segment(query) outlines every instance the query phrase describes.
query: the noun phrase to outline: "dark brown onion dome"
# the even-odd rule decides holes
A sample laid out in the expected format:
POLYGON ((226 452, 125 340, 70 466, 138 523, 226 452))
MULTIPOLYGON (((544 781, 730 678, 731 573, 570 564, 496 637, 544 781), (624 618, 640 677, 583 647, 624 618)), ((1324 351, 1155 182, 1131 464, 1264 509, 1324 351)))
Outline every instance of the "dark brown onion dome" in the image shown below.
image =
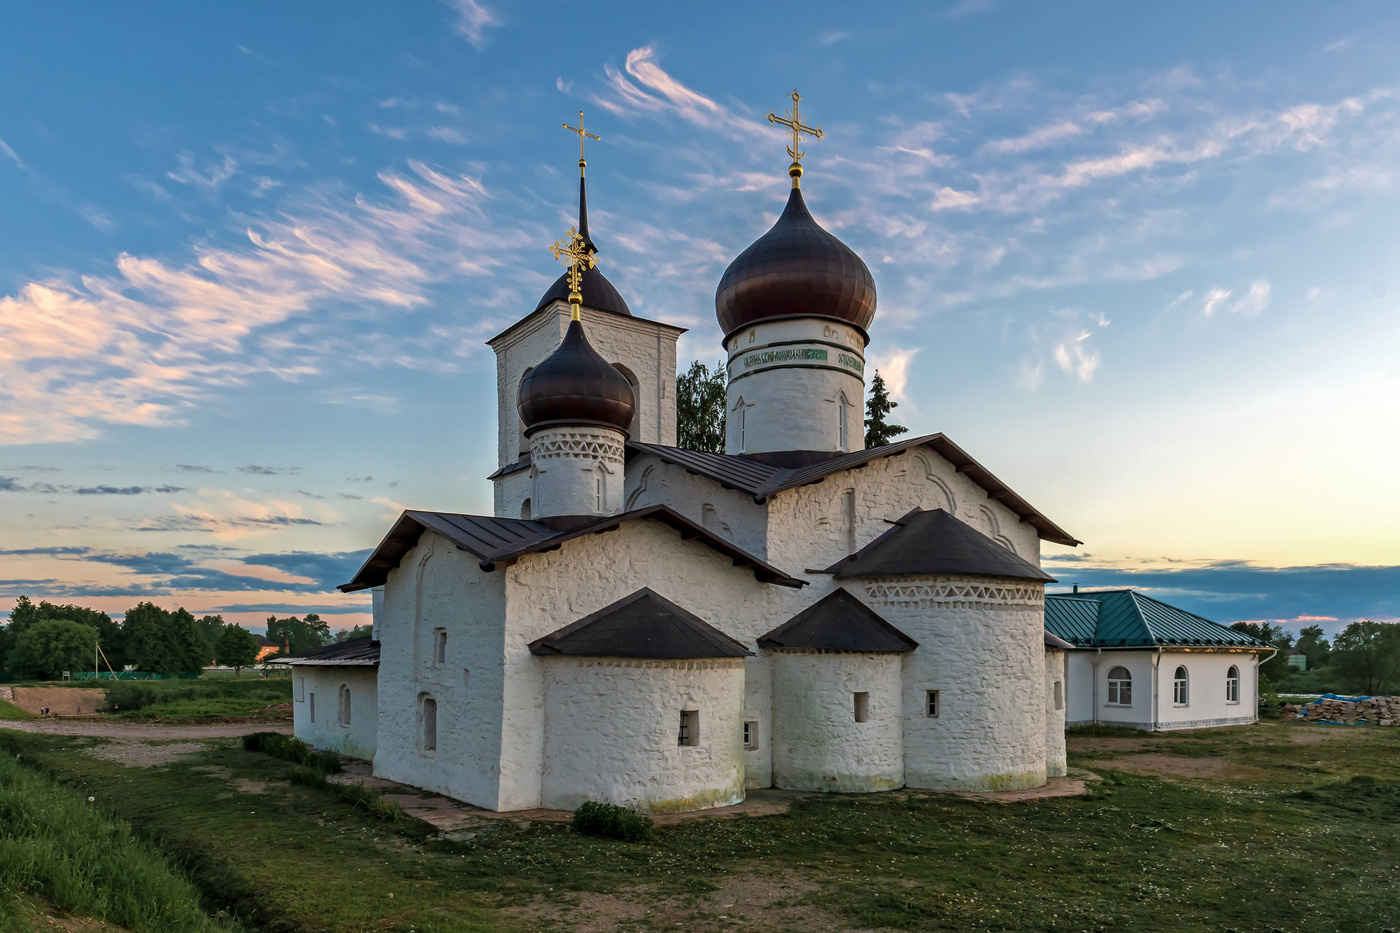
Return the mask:
POLYGON ((636 406, 635 394, 627 378, 592 348, 579 321, 573 320, 570 324, 560 348, 529 372, 521 382, 517 397, 517 409, 527 434, 537 428, 553 425, 595 425, 611 427, 628 432, 636 406))
MULTIPOLYGON (((583 273, 581 286, 582 304, 588 308, 631 317, 629 307, 618 291, 599 269, 595 267, 583 273)), ((567 302, 570 289, 566 272, 557 279, 544 294, 537 305, 536 310, 543 308, 556 300, 567 302)))
POLYGON ((800 188, 793 188, 784 212, 772 228, 731 262, 716 291, 717 318, 727 340, 734 332, 759 321, 787 317, 819 317, 845 321, 866 332, 876 312, 876 289, 873 277, 863 260, 839 239, 818 225, 805 205, 800 188))

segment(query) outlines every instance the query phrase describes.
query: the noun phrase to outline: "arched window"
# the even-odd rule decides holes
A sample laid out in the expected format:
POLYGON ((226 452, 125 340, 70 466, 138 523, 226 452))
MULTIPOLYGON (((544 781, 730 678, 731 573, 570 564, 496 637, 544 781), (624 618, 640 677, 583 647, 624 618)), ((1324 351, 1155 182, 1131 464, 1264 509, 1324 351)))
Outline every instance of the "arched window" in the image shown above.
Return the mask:
POLYGON ((845 452, 850 449, 848 434, 848 412, 849 402, 844 392, 838 395, 837 401, 838 411, 838 450, 845 452))
POLYGON ((1226 699, 1227 703, 1235 704, 1239 703, 1240 687, 1240 677, 1239 670, 1237 666, 1232 665, 1227 671, 1226 684, 1226 699))
POLYGON ((419 738, 420 750, 425 753, 436 751, 436 701, 430 696, 423 694, 420 698, 419 718, 420 722, 419 738))
POLYGON ((347 685, 342 684, 339 689, 339 722, 340 726, 347 728, 351 726, 351 692, 347 685))
POLYGON ((520 513, 521 519, 528 520, 532 518, 532 501, 530 498, 526 498, 522 503, 520 513))
POLYGON ((1188 702, 1188 676, 1187 669, 1183 666, 1178 666, 1175 671, 1173 682, 1173 701, 1175 706, 1186 706, 1188 702))
POLYGON ((594 513, 603 513, 606 500, 605 472, 600 466, 594 470, 594 513))
POLYGON ((1124 666, 1115 666, 1108 671, 1108 696, 1107 703, 1111 705, 1128 706, 1132 704, 1132 680, 1130 672, 1124 666))

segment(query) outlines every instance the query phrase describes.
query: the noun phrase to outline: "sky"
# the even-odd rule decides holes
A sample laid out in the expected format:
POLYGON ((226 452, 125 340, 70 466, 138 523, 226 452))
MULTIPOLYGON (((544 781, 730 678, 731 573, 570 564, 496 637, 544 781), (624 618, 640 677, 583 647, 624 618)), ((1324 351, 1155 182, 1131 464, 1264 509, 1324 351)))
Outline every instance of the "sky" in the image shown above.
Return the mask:
POLYGON ((403 508, 490 513, 495 430, 494 358, 483 341, 528 313, 560 270, 546 248, 575 220, 577 139, 560 125, 586 111, 591 227, 601 266, 638 315, 685 326, 679 360, 721 358, 713 292, 728 262, 773 223, 787 196, 785 137, 765 119, 801 90, 803 119, 826 133, 808 144, 802 190, 817 219, 865 257, 880 291, 869 354, 900 402, 895 419, 917 433, 944 432, 1084 545, 1043 547, 1046 565, 1065 585, 1133 587, 1218 621, 1264 620, 1336 630, 1355 618, 1400 619, 1400 177, 1400 6, 1387 3, 1033 3, 574 4, 459 0, 388 4, 343 1, 289 4, 7 4, 0 44, 0 613, 21 595, 121 612, 142 599, 259 626, 267 616, 319 612, 337 628, 368 621, 368 595, 337 592, 403 508))

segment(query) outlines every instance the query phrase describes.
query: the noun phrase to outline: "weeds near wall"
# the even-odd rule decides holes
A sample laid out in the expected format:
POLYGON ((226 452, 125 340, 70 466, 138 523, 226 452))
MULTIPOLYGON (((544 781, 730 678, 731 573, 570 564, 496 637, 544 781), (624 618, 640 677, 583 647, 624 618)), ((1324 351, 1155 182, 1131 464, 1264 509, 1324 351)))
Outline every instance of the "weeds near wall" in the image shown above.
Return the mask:
POLYGON ((654 825, 651 819, 627 808, 606 803, 585 801, 574 812, 572 827, 576 833, 617 839, 628 842, 650 839, 653 835, 654 825))
POLYGON ((317 751, 303 741, 277 733, 263 732, 245 735, 241 741, 246 751, 258 751, 296 763, 287 776, 291 783, 315 789, 327 789, 353 805, 364 809, 380 819, 395 822, 402 820, 405 815, 399 803, 387 799, 376 789, 359 782, 347 783, 329 781, 326 775, 343 771, 339 755, 330 751, 317 751))
POLYGON ((258 751, 319 772, 323 777, 327 774, 339 773, 342 769, 339 755, 331 751, 318 751, 306 743, 298 739, 278 733, 270 732, 259 732, 245 735, 242 740, 244 749, 248 751, 258 751))

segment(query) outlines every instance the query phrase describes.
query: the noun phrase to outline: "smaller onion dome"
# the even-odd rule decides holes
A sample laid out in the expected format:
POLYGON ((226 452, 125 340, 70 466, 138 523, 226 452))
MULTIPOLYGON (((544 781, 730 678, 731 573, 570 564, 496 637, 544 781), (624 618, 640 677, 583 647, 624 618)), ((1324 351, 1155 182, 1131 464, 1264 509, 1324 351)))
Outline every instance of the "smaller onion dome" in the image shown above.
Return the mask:
POLYGON ((580 321, 572 320, 560 347, 549 357, 529 372, 521 382, 517 397, 517 409, 527 434, 534 429, 550 425, 601 425, 628 432, 636 407, 635 393, 626 377, 594 350, 587 339, 580 321))
POLYGON ((784 212, 771 229, 736 257, 727 269, 716 291, 716 314, 726 339, 736 331, 763 320, 787 317, 819 317, 845 321, 866 332, 876 312, 876 287, 871 273, 857 253, 817 223, 806 206, 800 188, 794 185, 784 212))

